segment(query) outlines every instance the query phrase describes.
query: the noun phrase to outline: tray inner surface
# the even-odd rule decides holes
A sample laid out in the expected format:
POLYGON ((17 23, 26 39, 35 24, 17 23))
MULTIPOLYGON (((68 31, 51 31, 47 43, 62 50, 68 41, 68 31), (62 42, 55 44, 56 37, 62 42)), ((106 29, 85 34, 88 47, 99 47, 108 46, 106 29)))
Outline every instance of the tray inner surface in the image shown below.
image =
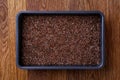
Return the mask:
POLYGON ((22 28, 20 38, 21 36, 21 43, 20 41, 21 46, 20 61, 21 65, 28 66, 50 65, 98 65, 100 62, 100 38, 100 16, 98 15, 54 15, 44 15, 40 14, 42 15, 23 15, 22 19, 21 20, 21 24, 20 28, 22 28))

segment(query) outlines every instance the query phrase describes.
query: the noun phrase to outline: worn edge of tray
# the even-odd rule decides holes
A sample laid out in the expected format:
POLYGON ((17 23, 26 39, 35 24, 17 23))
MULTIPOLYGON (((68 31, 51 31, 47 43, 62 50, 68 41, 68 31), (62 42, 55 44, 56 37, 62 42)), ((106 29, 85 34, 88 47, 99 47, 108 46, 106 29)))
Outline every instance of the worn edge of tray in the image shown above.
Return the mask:
POLYGON ((105 41, 104 37, 105 39, 104 28, 104 16, 102 12, 98 11, 39 11, 41 12, 37 11, 22 11, 18 13, 16 17, 16 63, 17 67, 21 68, 22 69, 99 69, 103 67, 104 66, 105 58, 104 60, 105 56, 105 41), (100 44, 101 54, 100 52, 101 56, 101 61, 99 65, 93 66, 86 66, 82 65, 78 66, 79 65, 75 66, 76 65, 69 66, 71 65, 67 66, 63 65, 64 66, 24 66, 20 65, 19 60, 19 25, 18 24, 19 20, 19 16, 23 14, 99 14, 101 19, 101 23, 100 28, 101 28, 100 35, 101 40, 100 38, 101 46, 100 44))

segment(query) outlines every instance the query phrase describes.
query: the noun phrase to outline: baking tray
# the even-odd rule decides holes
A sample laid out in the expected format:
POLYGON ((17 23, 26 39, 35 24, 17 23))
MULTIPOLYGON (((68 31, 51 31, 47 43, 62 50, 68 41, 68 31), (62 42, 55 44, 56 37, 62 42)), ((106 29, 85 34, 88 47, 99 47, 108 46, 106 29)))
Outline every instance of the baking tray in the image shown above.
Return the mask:
POLYGON ((29 11, 21 11, 23 12, 19 12, 16 17, 16 64, 19 68, 26 69, 97 69, 102 68, 104 64, 105 52, 105 48, 104 33, 104 16, 102 12, 98 11, 43 11, 39 12, 29 11), (55 15, 53 14, 64 14, 62 15, 66 14, 70 15, 68 14, 77 15, 92 15, 90 14, 94 15, 95 14, 100 15, 100 24, 101 22, 100 29, 100 51, 101 49, 100 53, 101 51, 100 56, 101 60, 99 65, 92 66, 76 65, 78 66, 74 65, 70 66, 69 65, 67 66, 61 65, 63 66, 53 66, 55 65, 51 66, 25 66, 21 65, 20 60, 21 46, 21 42, 22 38, 21 37, 22 33, 21 35, 22 28, 19 26, 22 26, 21 21, 23 17, 23 15, 39 15, 42 14, 47 14, 47 15, 51 14, 55 15))

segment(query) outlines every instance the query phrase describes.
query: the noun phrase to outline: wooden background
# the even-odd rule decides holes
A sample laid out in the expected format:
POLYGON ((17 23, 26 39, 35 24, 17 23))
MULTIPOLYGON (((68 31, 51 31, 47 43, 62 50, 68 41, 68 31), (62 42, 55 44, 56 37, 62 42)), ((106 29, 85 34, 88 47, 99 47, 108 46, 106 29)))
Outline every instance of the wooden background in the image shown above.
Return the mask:
POLYGON ((120 0, 0 0, 0 80, 120 80, 120 0), (61 11, 68 10, 66 11, 73 10, 71 11, 77 10, 81 11, 82 10, 99 10, 103 12, 105 16, 105 25, 106 31, 105 29, 106 41, 106 62, 105 67, 99 70, 46 70, 32 71, 22 70, 17 68, 15 62, 15 28, 16 30, 15 25, 16 24, 15 19, 16 14, 20 11, 24 11, 22 10, 44 11, 42 10, 51 11, 61 11))

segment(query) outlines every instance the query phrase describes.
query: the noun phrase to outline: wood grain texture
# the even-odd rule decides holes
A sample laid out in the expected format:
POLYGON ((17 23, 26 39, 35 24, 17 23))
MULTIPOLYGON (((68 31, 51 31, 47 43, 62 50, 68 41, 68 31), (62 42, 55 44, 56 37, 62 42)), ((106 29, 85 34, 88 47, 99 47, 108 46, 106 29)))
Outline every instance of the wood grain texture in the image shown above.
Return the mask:
POLYGON ((1 80, 8 79, 5 77, 9 77, 9 71, 8 73, 9 69, 7 66, 10 66, 9 62, 6 60, 9 60, 10 59, 9 54, 9 49, 10 51, 9 46, 9 35, 8 20, 8 11, 7 6, 8 8, 7 3, 7 1, 5 0, 1 2, 0 3, 0 76, 1 80))
POLYGON ((15 60, 16 62, 15 55, 16 57, 15 50, 15 25, 16 21, 15 23, 15 17, 18 12, 18 11, 25 10, 26 8, 25 0, 0 0, 0 80, 27 80, 27 71, 19 70, 21 69, 16 68, 16 65, 15 60))
POLYGON ((10 34, 9 35, 9 39, 10 45, 9 43, 10 53, 10 61, 9 59, 10 63, 10 68, 9 66, 10 70, 10 75, 11 73, 10 79, 13 80, 17 80, 15 79, 20 80, 26 80, 27 78, 27 71, 18 69, 17 67, 16 69, 16 65, 15 62, 16 64, 15 60, 16 62, 15 56, 16 58, 15 47, 15 41, 16 43, 15 39, 16 27, 15 28, 16 24, 16 15, 19 11, 24 10, 26 9, 26 5, 25 2, 26 4, 25 0, 11 0, 13 1, 8 0, 8 20, 9 26, 8 24, 10 34))
POLYGON ((118 0, 0 0, 0 80, 119 80, 120 78, 120 67, 119 69, 120 63, 119 59, 120 57, 120 1, 118 0), (69 11, 69 10, 73 11, 80 10, 78 11, 85 10, 99 10, 103 12, 105 16, 105 26, 106 44, 106 62, 104 68, 103 68, 99 70, 28 70, 30 71, 22 70, 17 68, 15 62, 15 17, 18 12, 22 10, 42 11, 69 11))

